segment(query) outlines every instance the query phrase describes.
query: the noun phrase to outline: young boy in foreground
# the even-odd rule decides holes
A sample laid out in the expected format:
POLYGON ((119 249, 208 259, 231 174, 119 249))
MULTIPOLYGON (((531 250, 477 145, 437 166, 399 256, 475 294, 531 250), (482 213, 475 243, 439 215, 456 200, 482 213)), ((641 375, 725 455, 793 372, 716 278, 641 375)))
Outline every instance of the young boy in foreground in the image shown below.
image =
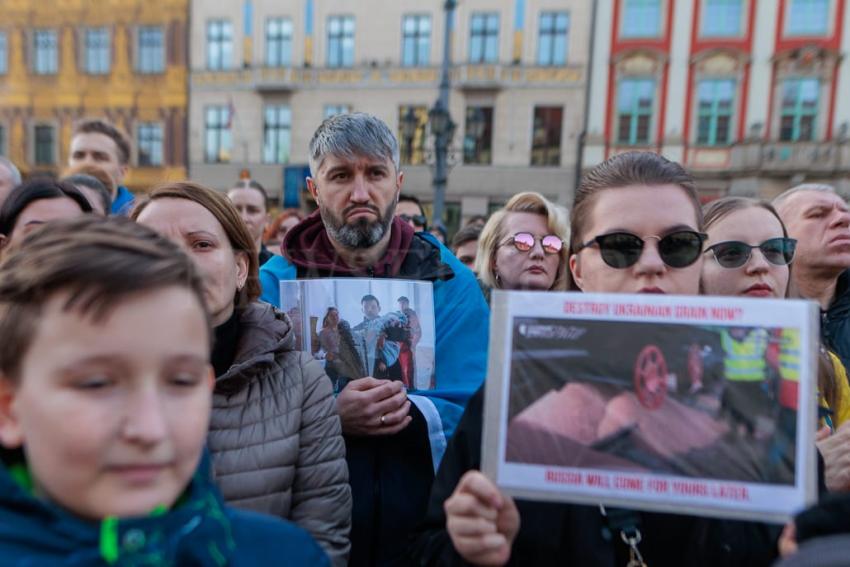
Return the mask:
POLYGON ((0 565, 254 566, 278 562, 289 565, 328 565, 325 555, 304 530, 283 521, 226 507, 213 485, 202 456, 211 406, 213 372, 209 362, 211 334, 199 279, 190 260, 177 247, 150 230, 123 219, 82 218, 50 225, 30 235, 0 267, 0 552, 0 565))

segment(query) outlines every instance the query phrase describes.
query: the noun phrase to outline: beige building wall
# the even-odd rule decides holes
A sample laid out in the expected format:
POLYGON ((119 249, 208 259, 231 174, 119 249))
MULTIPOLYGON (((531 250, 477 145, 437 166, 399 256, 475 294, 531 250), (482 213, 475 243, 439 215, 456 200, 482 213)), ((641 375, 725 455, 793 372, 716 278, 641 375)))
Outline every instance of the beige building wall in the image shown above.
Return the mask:
MULTIPOLYGON (((192 7, 189 156, 191 177, 220 189, 227 189, 244 167, 276 197, 281 196, 284 164, 262 164, 264 105, 287 104, 292 111, 290 165, 306 164, 309 140, 330 105, 342 105, 381 117, 398 134, 400 105, 431 107, 437 98, 444 37, 443 0, 313 0, 312 36, 307 29, 308 0, 252 0, 252 37, 246 41, 243 33, 244 1, 194 0, 192 7), (204 108, 209 105, 231 106, 235 111, 232 121, 233 146, 229 164, 204 164, 204 108), (403 15, 428 14, 431 18, 429 65, 418 68, 401 67, 403 15), (344 69, 327 69, 327 19, 333 15, 351 15, 355 18, 354 66, 344 69), (265 21, 272 16, 290 17, 293 23, 292 64, 288 69, 266 69, 265 21), (232 20, 234 33, 232 69, 225 71, 208 71, 206 22, 216 17, 232 20)), ((453 66, 450 111, 457 128, 451 151, 447 201, 466 216, 503 203, 518 191, 537 190, 566 204, 571 198, 574 184, 577 143, 583 125, 585 81, 590 25, 590 3, 582 0, 462 0, 455 13, 452 54, 453 66), (559 166, 531 167, 534 106, 563 106, 559 166), (466 106, 493 106, 492 164, 468 165, 461 163, 466 106), (540 11, 568 11, 570 19, 566 66, 537 67, 538 30, 540 11), (468 65, 470 20, 474 12, 499 12, 499 63, 484 65, 468 65), (517 28, 517 11, 524 23, 520 34, 517 28)), ((431 173, 427 165, 406 165, 406 190, 428 202, 432 199, 431 173)), ((428 137, 426 157, 434 142, 428 137)))

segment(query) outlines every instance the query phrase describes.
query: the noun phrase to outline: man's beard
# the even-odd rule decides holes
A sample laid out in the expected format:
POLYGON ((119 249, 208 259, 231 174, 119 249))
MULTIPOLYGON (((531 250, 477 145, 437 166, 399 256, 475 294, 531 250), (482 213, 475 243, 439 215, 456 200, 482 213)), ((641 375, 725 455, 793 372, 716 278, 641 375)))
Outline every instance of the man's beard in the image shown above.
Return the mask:
POLYGON ((336 216, 333 211, 326 208, 320 208, 320 214, 324 225, 330 237, 347 248, 358 249, 368 249, 378 243, 387 233, 393 220, 396 204, 394 199, 383 213, 375 206, 368 204, 360 204, 352 205, 343 210, 341 217, 336 216), (361 218, 350 224, 345 223, 344 219, 351 210, 367 208, 377 213, 378 219, 371 221, 365 218, 361 218))

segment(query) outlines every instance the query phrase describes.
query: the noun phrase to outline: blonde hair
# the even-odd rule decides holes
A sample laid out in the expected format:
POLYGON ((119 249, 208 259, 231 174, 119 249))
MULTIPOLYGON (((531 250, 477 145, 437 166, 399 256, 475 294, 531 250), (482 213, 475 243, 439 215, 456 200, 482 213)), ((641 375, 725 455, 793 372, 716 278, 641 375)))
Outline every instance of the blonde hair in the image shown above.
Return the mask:
POLYGON ((505 221, 510 213, 529 213, 541 215, 546 218, 548 230, 566 242, 559 254, 559 264, 551 290, 566 290, 567 257, 567 243, 569 237, 569 227, 565 209, 553 203, 537 192, 524 192, 513 196, 503 208, 491 215, 481 232, 478 242, 478 249, 475 265, 475 270, 483 284, 494 289, 501 289, 501 283, 496 276, 495 269, 496 251, 507 235, 505 231, 505 221))

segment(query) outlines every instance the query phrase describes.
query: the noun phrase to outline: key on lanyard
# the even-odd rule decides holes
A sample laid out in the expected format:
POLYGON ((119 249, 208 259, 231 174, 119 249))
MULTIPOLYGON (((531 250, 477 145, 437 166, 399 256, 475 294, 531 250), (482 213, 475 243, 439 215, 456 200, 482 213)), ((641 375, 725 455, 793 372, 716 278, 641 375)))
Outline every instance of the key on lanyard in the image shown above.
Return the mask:
POLYGON ((623 532, 621 532, 621 537, 624 543, 629 546, 630 559, 626 567, 647 567, 637 546, 640 542, 642 538, 640 532, 641 531, 635 531, 634 535, 630 536, 623 532))

